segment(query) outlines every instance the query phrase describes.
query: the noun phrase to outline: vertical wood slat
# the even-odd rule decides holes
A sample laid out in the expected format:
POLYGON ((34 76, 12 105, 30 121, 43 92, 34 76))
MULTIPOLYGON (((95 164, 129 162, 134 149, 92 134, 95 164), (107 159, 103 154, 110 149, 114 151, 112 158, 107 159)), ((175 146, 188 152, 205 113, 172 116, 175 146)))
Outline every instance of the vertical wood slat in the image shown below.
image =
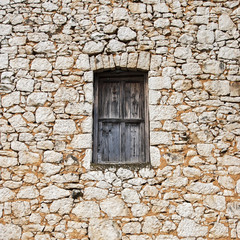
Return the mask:
POLYGON ((100 84, 99 92, 100 98, 99 112, 99 116, 103 118, 119 118, 120 116, 120 83, 118 82, 104 82, 100 84))
POLYGON ((144 106, 143 95, 143 84, 139 82, 135 82, 131 83, 132 82, 126 82, 125 87, 125 118, 130 119, 139 118, 137 119, 142 119, 143 117, 143 110, 144 106))
POLYGON ((119 161, 121 144, 119 143, 121 142, 120 125, 119 123, 105 123, 99 122, 99 129, 98 148, 98 152, 97 156, 98 158, 98 162, 109 162, 109 161, 113 162, 117 162, 119 161))
POLYGON ((143 124, 126 124, 125 130, 126 134, 126 145, 125 152, 126 158, 128 162, 141 162, 143 161, 144 153, 144 138, 143 134, 144 134, 143 128, 143 124))

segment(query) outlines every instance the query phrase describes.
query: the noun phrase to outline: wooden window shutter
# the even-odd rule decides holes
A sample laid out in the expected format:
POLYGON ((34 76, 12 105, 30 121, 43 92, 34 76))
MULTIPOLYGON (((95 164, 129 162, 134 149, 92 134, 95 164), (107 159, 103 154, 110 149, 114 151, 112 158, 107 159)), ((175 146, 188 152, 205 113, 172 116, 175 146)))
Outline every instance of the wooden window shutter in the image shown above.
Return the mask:
POLYGON ((94 88, 94 123, 93 162, 101 164, 102 163, 106 164, 143 163, 148 161, 149 149, 148 124, 147 91, 147 87, 146 74, 139 72, 104 72, 95 75, 94 88))

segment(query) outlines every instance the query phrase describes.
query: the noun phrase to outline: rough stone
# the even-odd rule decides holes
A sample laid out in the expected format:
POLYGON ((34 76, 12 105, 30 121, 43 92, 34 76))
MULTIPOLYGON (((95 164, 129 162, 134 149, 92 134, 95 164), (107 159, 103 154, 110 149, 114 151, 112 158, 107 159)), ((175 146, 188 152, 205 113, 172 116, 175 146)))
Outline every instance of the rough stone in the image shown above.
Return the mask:
POLYGON ((211 183, 205 183, 198 182, 190 184, 187 188, 190 192, 201 194, 214 194, 218 192, 219 190, 220 189, 216 186, 215 186, 211 183))
POLYGON ((23 79, 19 79, 17 83, 16 87, 18 91, 31 92, 33 91, 34 85, 34 80, 30 79, 26 79, 22 78, 23 79))
POLYGON ((39 196, 39 192, 36 187, 32 186, 22 186, 19 191, 17 195, 17 198, 22 199, 20 198, 27 199, 34 199, 38 197, 39 196))
POLYGON ((86 43, 83 49, 83 52, 90 55, 97 54, 102 52, 104 48, 104 44, 102 42, 98 42, 90 41, 86 43))
POLYGON ((93 201, 83 201, 85 202, 81 202, 76 205, 74 209, 73 207, 72 213, 76 215, 79 218, 96 218, 100 217, 100 211, 99 207, 97 203, 93 201))
POLYGON ((90 240, 109 240, 107 239, 116 240, 120 240, 122 237, 120 229, 117 223, 111 220, 102 219, 98 219, 94 218, 96 219, 91 219, 89 223, 89 234, 90 240))
POLYGON ((15 195, 15 193, 11 190, 8 188, 1 188, 0 191, 0 202, 4 202, 3 203, 8 201, 14 199, 15 195))
POLYGON ((138 194, 137 191, 129 188, 127 188, 122 191, 122 196, 123 200, 127 203, 140 203, 140 199, 138 194))
POLYGON ((115 197, 104 200, 100 203, 100 207, 102 211, 103 211, 111 218, 123 216, 128 216, 129 212, 128 209, 123 201, 119 197, 115 196, 115 197))
POLYGON ((77 134, 79 135, 74 135, 73 139, 70 145, 71 145, 72 148, 77 149, 87 148, 91 148, 92 144, 92 138, 91 134, 77 134))
POLYGON ((8 54, 0 54, 0 69, 3 69, 8 67, 8 54))
POLYGON ((52 70, 52 66, 48 60, 44 58, 35 58, 32 63, 31 65, 31 69, 33 70, 40 71, 50 71, 52 70))
POLYGON ((161 222, 160 222, 156 216, 149 216, 145 217, 145 219, 143 223, 142 232, 145 233, 153 234, 158 232, 159 228, 163 227, 162 226, 161 222))
POLYGON ((13 224, 4 224, 6 225, 0 224, 0 239, 9 240, 14 240, 12 239, 16 240, 21 239, 21 236, 22 232, 21 227, 18 226, 13 224))
POLYGON ((27 100, 27 104, 33 106, 40 106, 44 105, 47 100, 47 93, 39 92, 33 92, 35 93, 31 93, 28 97, 27 100))
POLYGON ((108 191, 107 190, 94 187, 87 187, 84 191, 84 196, 83 196, 86 200, 90 200, 94 199, 98 200, 105 199, 107 197, 108 193, 108 191))
POLYGON ((73 67, 74 63, 74 59, 71 57, 66 57, 60 56, 56 59, 55 68, 56 69, 64 70, 72 67, 73 67))
POLYGON ((56 119, 53 129, 54 134, 73 134, 76 130, 76 126, 74 121, 70 119, 68 120, 63 120, 58 119, 57 121, 56 119))
POLYGON ((120 27, 118 31, 117 35, 119 39, 119 40, 124 41, 128 41, 132 40, 136 38, 136 33, 128 27, 120 27))
POLYGON ((53 185, 51 185, 49 186, 44 188, 40 190, 40 196, 43 196, 44 199, 49 200, 53 200, 62 198, 67 197, 71 194, 70 193, 69 191, 58 187, 53 185))
POLYGON ((6 107, 10 107, 16 104, 19 104, 20 100, 20 92, 13 92, 11 93, 6 95, 2 97, 2 106, 6 108, 6 107))
POLYGON ((52 109, 53 108, 47 107, 39 107, 36 111, 36 121, 37 123, 46 122, 53 122, 55 121, 55 117, 53 112, 52 109))
POLYGON ((228 228, 229 227, 227 227, 223 224, 219 223, 215 223, 213 227, 214 228, 211 228, 209 233, 209 237, 215 239, 221 238, 225 238, 229 237, 228 228))
POLYGON ((203 237, 207 235, 208 230, 208 226, 202 226, 198 224, 193 220, 187 219, 183 219, 179 224, 177 231, 179 237, 203 237))

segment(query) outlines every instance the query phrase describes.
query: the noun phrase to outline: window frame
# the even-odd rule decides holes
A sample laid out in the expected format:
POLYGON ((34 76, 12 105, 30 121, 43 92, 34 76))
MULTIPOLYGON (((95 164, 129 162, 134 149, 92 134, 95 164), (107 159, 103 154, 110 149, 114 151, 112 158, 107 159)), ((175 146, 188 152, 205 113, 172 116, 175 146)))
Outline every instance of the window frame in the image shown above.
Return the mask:
MULTIPOLYGON (((93 92, 94 96, 93 107, 93 138, 92 147, 93 151, 92 158, 92 164, 103 166, 101 165, 107 165, 107 166, 111 165, 115 166, 119 165, 122 166, 127 165, 131 166, 136 165, 136 166, 149 165, 150 161, 150 149, 149 126, 149 118, 148 95, 148 73, 141 71, 132 71, 112 70, 114 71, 94 72, 93 92), (143 102, 144 110, 143 117, 144 125, 143 123, 144 129, 144 135, 143 139, 144 143, 144 152, 143 161, 134 162, 124 161, 120 161, 115 162, 111 161, 112 162, 99 162, 97 158, 98 150, 98 146, 99 132, 98 128, 99 120, 99 86, 100 78, 107 78, 112 77, 114 78, 119 77, 125 79, 121 81, 127 81, 131 82, 131 78, 135 77, 139 79, 138 81, 143 81, 143 90, 144 98, 143 102), (130 78, 128 81, 128 76, 130 78)), ((122 148, 120 152, 122 153, 122 148)))

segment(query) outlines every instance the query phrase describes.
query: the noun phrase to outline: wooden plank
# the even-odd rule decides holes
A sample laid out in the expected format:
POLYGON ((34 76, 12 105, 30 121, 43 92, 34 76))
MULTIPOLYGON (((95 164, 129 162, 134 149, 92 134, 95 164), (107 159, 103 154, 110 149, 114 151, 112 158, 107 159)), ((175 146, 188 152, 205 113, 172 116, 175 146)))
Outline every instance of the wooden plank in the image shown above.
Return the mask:
POLYGON ((99 131, 98 148, 98 152, 97 157, 98 155, 98 162, 119 162, 120 158, 120 124, 112 123, 101 123, 100 121, 99 126, 99 131))
POLYGON ((143 95, 143 84, 139 82, 138 83, 126 82, 125 87, 125 118, 130 119, 142 119, 143 117, 143 106, 144 102, 143 95))
POLYGON ((141 124, 126 124, 125 132, 126 134, 126 143, 125 148, 126 162, 142 162, 143 160, 143 145, 142 130, 141 124))
POLYGON ((100 82, 99 87, 100 102, 99 107, 99 117, 102 118, 119 118, 120 116, 120 83, 118 82, 100 82))

